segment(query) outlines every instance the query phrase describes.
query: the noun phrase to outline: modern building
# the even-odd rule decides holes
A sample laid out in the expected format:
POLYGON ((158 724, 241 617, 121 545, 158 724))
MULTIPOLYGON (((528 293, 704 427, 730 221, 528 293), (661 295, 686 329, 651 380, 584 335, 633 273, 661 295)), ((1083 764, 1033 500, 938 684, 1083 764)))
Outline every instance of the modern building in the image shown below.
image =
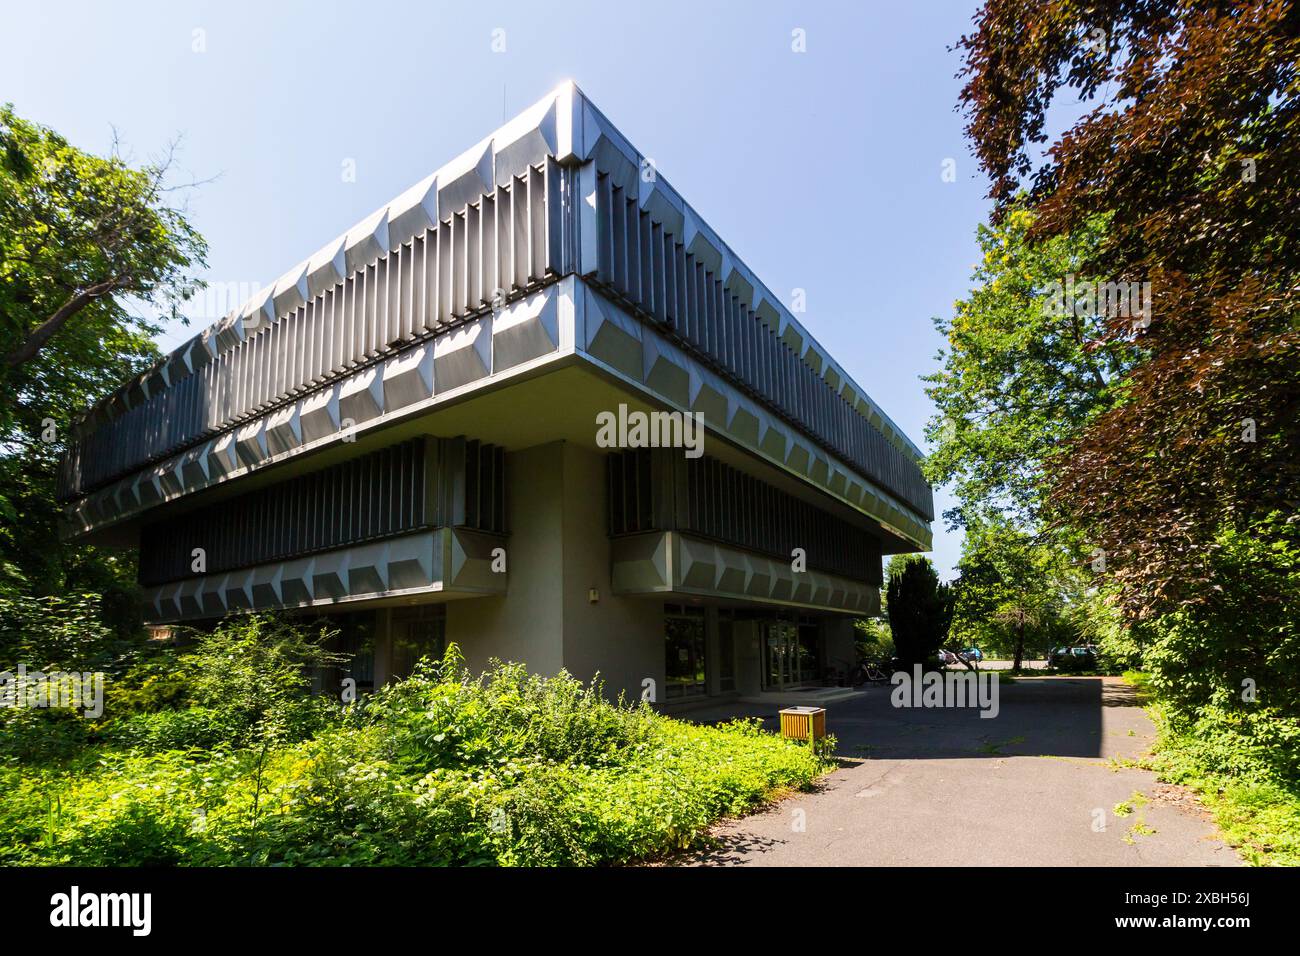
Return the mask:
POLYGON ((496 658, 524 661, 537 672, 601 673, 609 690, 668 703, 817 683, 852 660, 852 620, 878 610, 882 554, 928 550, 933 507, 917 449, 658 172, 572 84, 567 84, 328 244, 85 414, 63 463, 62 490, 69 536, 139 548, 139 574, 152 622, 209 621, 246 609, 289 609, 335 616, 361 682, 382 682, 454 640, 474 666, 496 658))

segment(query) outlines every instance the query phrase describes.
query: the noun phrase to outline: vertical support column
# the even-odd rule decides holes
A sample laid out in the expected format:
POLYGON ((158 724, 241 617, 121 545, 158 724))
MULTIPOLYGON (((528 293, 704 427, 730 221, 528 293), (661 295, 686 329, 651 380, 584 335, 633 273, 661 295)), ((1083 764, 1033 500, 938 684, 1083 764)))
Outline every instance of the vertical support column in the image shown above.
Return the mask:
POLYGON ((391 622, 391 609, 384 608, 375 611, 373 656, 374 660, 374 686, 377 689, 390 681, 393 671, 393 654, 391 622))
POLYGON ((719 680, 719 665, 718 609, 713 606, 705 606, 705 650, 704 659, 706 695, 715 696, 720 693, 719 680))

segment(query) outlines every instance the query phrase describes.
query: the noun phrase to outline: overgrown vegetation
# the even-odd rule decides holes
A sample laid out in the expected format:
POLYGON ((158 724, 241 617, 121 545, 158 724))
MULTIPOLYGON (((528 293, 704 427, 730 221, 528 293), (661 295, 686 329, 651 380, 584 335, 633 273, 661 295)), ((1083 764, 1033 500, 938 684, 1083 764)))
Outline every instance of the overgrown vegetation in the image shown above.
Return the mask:
POLYGON ((983 254, 972 291, 939 326, 948 343, 928 389, 939 410, 927 431, 936 448, 927 465, 932 481, 952 483, 959 503, 946 518, 967 531, 957 595, 957 629, 1014 620, 1039 643, 1097 643, 1107 666, 1145 669, 1162 730, 1159 760, 1168 778, 1194 782, 1255 862, 1294 862, 1295 833, 1300 831, 1300 664, 1300 519, 1295 512, 1300 476, 1300 330, 1295 320, 1300 258, 1289 173, 1300 165, 1296 79, 1300 32, 1293 3, 1243 0, 1210 5, 1164 0, 1143 4, 987 0, 959 47, 965 55, 967 133, 992 186, 993 214, 978 236, 983 254), (1062 92, 1082 106, 1068 132, 1050 138, 1047 119, 1062 92))
POLYGON ((177 659, 174 673, 160 661, 136 667, 111 686, 104 720, 92 725, 68 712, 13 710, 0 728, 0 863, 39 865, 595 865, 643 859, 699 844, 716 819, 748 810, 785 790, 810 786, 827 765, 806 746, 783 740, 746 721, 711 727, 692 725, 602 698, 599 687, 582 684, 566 674, 541 679, 517 664, 499 664, 479 677, 467 672, 454 645, 441 662, 422 661, 414 675, 350 706, 310 695, 309 672, 336 661, 320 649, 324 638, 274 619, 255 616, 229 621, 177 659), (56 752, 29 753, 33 721, 74 727, 76 733, 56 752))
POLYGON ((1123 678, 1141 692, 1158 729, 1157 745, 1147 764, 1164 780, 1189 787, 1197 793, 1225 836, 1249 862, 1258 865, 1300 865, 1300 789, 1294 784, 1294 773, 1278 762, 1295 760, 1294 742, 1287 743, 1288 752, 1280 753, 1266 737, 1234 726, 1231 718, 1207 714, 1199 721, 1189 722, 1186 715, 1156 699, 1149 672, 1126 671, 1123 678))

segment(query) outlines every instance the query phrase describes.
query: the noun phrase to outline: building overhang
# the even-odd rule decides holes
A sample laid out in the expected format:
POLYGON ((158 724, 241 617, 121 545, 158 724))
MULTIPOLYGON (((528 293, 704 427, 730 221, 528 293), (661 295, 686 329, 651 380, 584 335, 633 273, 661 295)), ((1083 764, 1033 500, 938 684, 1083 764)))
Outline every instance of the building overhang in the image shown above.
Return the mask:
POLYGON ((671 531, 642 533, 614 539, 611 544, 612 585, 615 595, 675 596, 844 613, 854 616, 870 616, 879 613, 879 586, 817 571, 794 571, 791 562, 702 539, 696 536, 671 531))
POLYGON ((413 345, 333 383, 329 383, 96 492, 66 508, 64 533, 71 537, 102 536, 108 529, 145 520, 165 504, 211 500, 287 472, 332 460, 417 432, 476 435, 514 449, 561 438, 595 446, 594 413, 582 424, 569 415, 563 428, 550 427, 536 402, 522 400, 512 413, 516 421, 505 438, 492 434, 493 421, 510 416, 506 390, 577 365, 611 382, 614 387, 591 402, 610 412, 619 401, 701 416, 712 448, 735 463, 762 464, 789 487, 835 501, 858 520, 877 528, 888 553, 931 548, 929 523, 897 497, 864 476, 658 332, 635 319, 578 276, 570 276, 441 337, 413 345), (476 417, 474 410, 490 395, 492 412, 476 417))
POLYGON ((148 624, 220 618, 231 612, 298 609, 339 610, 357 602, 417 600, 427 602, 505 594, 507 587, 507 572, 493 570, 495 549, 504 545, 505 538, 464 529, 438 528, 278 562, 273 562, 223 573, 200 575, 145 589, 145 614, 148 624))

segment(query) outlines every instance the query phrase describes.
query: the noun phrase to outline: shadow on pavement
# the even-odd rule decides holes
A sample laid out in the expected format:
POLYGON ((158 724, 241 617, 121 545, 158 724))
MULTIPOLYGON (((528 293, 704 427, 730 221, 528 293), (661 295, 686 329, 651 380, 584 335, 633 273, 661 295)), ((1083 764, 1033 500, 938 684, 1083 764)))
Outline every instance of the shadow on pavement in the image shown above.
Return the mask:
POLYGON ((724 833, 713 838, 711 846, 699 855, 698 862, 707 865, 724 865, 742 862, 748 854, 768 852, 780 845, 779 841, 749 833, 724 833))
MULTIPOLYGON (((1019 678, 1011 684, 999 684, 997 716, 981 717, 979 708, 920 708, 892 706, 890 685, 871 686, 861 698, 830 704, 827 708, 827 731, 838 739, 837 755, 848 758, 935 759, 1026 755, 1095 758, 1102 755, 1102 708, 1139 705, 1140 700, 1133 687, 1097 678, 1019 678)), ((682 715, 686 719, 701 723, 715 723, 736 717, 760 717, 766 730, 780 730, 775 706, 743 705, 709 708, 682 715)))

